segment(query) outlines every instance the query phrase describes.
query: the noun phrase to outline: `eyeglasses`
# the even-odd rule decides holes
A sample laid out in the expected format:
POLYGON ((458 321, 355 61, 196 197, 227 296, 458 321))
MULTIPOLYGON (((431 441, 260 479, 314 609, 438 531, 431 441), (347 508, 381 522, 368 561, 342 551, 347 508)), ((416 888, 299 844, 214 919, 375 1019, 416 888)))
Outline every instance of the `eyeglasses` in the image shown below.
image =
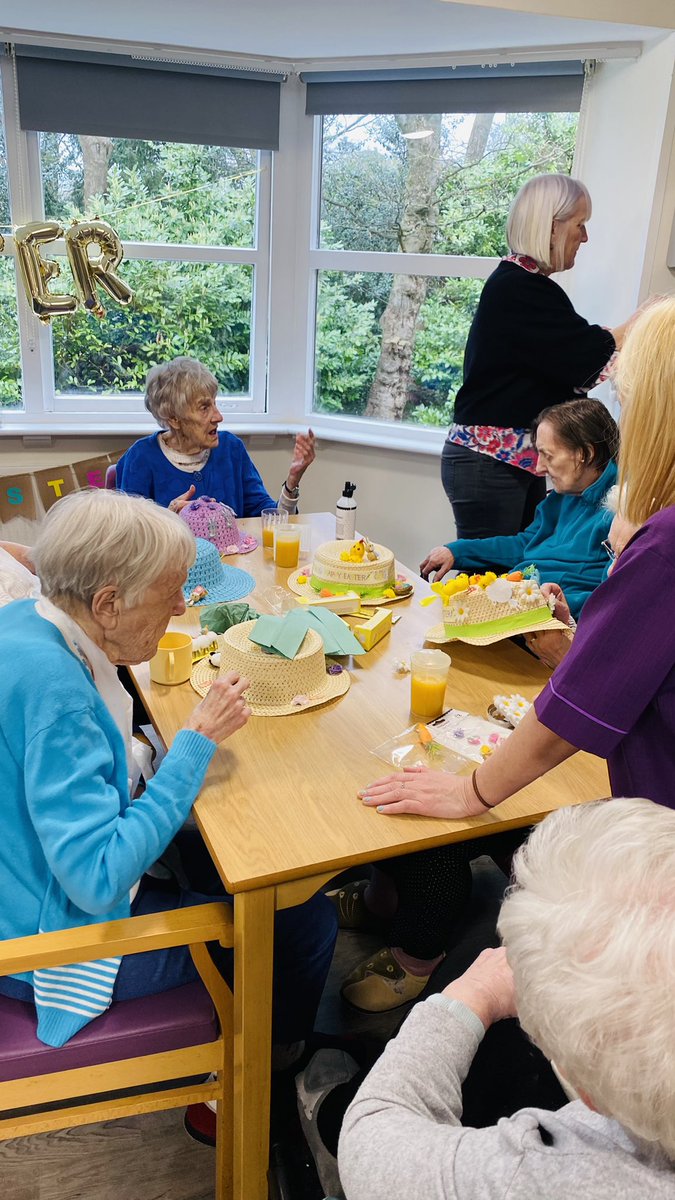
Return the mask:
POLYGON ((608 540, 604 540, 601 544, 602 547, 606 552, 608 556, 612 562, 616 561, 617 556, 615 551, 608 540))

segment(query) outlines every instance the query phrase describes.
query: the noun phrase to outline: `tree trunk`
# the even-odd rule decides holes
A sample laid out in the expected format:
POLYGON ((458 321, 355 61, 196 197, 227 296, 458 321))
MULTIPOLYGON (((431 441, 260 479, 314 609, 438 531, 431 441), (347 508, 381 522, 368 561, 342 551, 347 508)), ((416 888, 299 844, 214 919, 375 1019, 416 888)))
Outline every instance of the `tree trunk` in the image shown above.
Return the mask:
POLYGON ((464 166, 476 165, 484 156, 495 113, 476 113, 474 119, 465 154, 464 166))
POLYGON ((108 184, 108 167, 113 148, 113 140, 107 137, 87 135, 78 135, 83 156, 84 178, 84 204, 85 210, 93 196, 105 194, 108 184))
MULTIPOLYGON (((419 312, 426 295, 428 278, 421 276, 395 274, 387 304, 381 318, 382 338, 380 356, 365 411, 365 416, 388 420, 401 420, 409 395, 411 370, 419 312)), ((438 201, 436 193, 440 172, 440 148, 441 114, 396 117, 403 134, 431 129, 431 136, 407 141, 407 166, 399 240, 401 252, 426 254, 432 250, 438 221, 438 201)))

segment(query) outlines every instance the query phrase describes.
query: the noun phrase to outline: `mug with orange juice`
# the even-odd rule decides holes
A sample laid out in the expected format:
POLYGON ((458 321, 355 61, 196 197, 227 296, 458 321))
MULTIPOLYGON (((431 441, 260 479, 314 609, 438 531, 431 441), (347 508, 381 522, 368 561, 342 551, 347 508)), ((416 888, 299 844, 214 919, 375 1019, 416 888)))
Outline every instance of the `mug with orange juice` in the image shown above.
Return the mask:
POLYGON ((274 562, 276 566, 284 568, 297 568, 300 550, 301 530, 298 526, 289 524, 279 524, 274 527, 274 562))
POLYGON ((440 650, 420 650, 411 655, 411 712, 425 721, 433 720, 440 716, 445 709, 445 695, 450 664, 450 657, 440 650))

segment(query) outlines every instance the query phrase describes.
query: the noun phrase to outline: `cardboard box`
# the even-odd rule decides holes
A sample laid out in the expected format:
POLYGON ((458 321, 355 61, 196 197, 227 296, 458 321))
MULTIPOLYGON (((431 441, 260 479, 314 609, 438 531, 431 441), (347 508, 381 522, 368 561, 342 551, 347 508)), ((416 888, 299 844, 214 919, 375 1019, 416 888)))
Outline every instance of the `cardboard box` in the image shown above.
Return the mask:
POLYGON ((392 619, 393 615, 390 608, 379 607, 374 610, 373 615, 367 620, 361 620, 355 624, 351 624, 352 631, 366 651, 370 650, 392 629, 392 619))
POLYGON ((341 615, 350 615, 358 612, 360 607, 360 596, 354 592, 348 592, 341 595, 321 598, 321 597, 312 598, 296 596, 296 603, 302 606, 321 607, 341 615))

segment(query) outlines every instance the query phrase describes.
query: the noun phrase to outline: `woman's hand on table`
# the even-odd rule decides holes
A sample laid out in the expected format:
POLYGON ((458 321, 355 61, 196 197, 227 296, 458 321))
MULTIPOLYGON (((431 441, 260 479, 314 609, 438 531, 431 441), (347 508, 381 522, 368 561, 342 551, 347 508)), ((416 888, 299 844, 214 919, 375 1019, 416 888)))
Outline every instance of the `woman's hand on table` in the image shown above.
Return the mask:
POLYGON ((432 571, 435 571, 434 581, 438 581, 442 579, 446 573, 454 567, 454 556, 447 546, 439 546, 431 550, 424 561, 420 564, 420 574, 424 579, 428 579, 432 571))
POLYGON ((200 733, 216 743, 223 741, 245 725, 251 714, 251 709, 247 706, 244 693, 250 685, 250 680, 233 672, 228 672, 213 682, 206 697, 195 708, 185 727, 200 733))
POLYGON ((301 479, 307 469, 315 459, 316 453, 316 439, 311 427, 306 434, 298 434, 295 439, 294 450, 292 459, 286 481, 287 486, 293 490, 298 487, 301 479))
POLYGON ((516 998, 512 972, 507 961, 505 948, 502 947, 483 951, 463 974, 444 989, 443 995, 462 1002, 476 1014, 486 1028, 495 1022, 503 1019, 517 1016, 516 998))
POLYGON ((172 500, 168 506, 171 511, 178 513, 193 499, 196 489, 194 485, 191 485, 185 492, 172 500))
POLYGON ((484 814, 486 810, 477 799, 472 784, 471 777, 451 775, 424 767, 410 767, 401 772, 378 779, 358 793, 363 803, 387 815, 406 814, 461 819, 484 814))

